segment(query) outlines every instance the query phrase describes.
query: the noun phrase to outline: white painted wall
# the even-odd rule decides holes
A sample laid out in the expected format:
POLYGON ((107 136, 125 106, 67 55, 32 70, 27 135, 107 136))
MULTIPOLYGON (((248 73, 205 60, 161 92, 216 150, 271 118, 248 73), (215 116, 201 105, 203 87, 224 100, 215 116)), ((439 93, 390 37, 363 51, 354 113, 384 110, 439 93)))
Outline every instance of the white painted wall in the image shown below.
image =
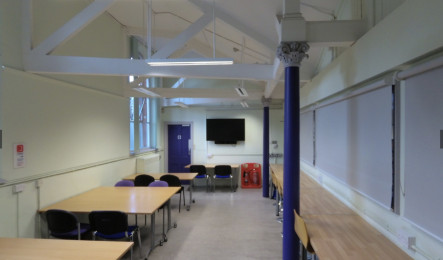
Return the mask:
MULTIPOLYGON (((256 162, 262 164, 263 160, 262 156, 263 152, 262 142, 263 138, 263 110, 259 109, 219 110, 208 110, 201 108, 190 108, 186 109, 180 108, 170 107, 165 109, 161 115, 161 119, 165 125, 172 122, 192 122, 192 131, 191 135, 193 140, 192 158, 191 159, 193 163, 241 163, 256 162), (217 145, 210 141, 206 141, 206 118, 245 118, 245 142, 239 142, 235 145, 217 145)), ((283 153, 283 110, 279 109, 278 110, 270 109, 270 141, 275 140, 279 143, 277 148, 270 144, 270 153, 283 153)), ((276 162, 273 158, 270 163, 276 162)), ((281 158, 277 162, 281 163, 281 158)))
MULTIPOLYGON (((443 35, 441 28, 443 21, 440 10, 443 10, 443 2, 438 0, 420 1, 406 1, 381 21, 371 30, 315 77, 312 81, 301 89, 301 103, 303 108, 314 104, 319 101, 343 92, 350 88, 366 81, 373 80, 391 71, 405 68, 413 61, 430 54, 443 47, 443 35)), ((423 231, 403 218, 402 213, 398 215, 382 207, 345 185, 323 173, 316 168, 302 162, 301 166, 303 170, 314 177, 324 187, 332 192, 349 206, 353 208, 363 217, 380 231, 410 254, 415 259, 440 259, 443 254, 443 246, 442 241, 423 231), (403 241, 405 236, 412 236, 416 238, 417 244, 417 250, 408 249, 403 241)))
MULTIPOLYGON (((0 187, 0 236, 11 237, 40 237, 38 209, 57 201, 102 185, 112 185, 124 176, 135 173, 135 158, 129 156, 129 107, 128 100, 118 95, 116 89, 121 89, 121 79, 117 77, 65 77, 59 76, 51 78, 23 72, 22 55, 21 1, 9 0, 0 2, 0 51, 4 67, 0 72, 0 126, 3 131, 3 147, 0 151, 0 177, 9 181, 0 187), (25 144, 25 168, 13 168, 13 144, 18 142, 25 144), (13 193, 13 187, 18 184, 23 185, 24 189, 21 193, 13 193)), ((63 55, 67 52, 76 51, 80 54, 89 53, 101 53, 105 56, 125 56, 126 52, 124 34, 121 30, 120 25, 105 15, 89 26, 85 32, 76 36, 74 46, 69 43, 56 50, 57 54, 63 55), (103 34, 95 34, 98 30, 103 34)), ((49 7, 57 7, 57 1, 33 1, 36 15, 35 41, 39 42, 51 32, 43 32, 42 28, 52 29, 76 10, 74 5, 87 3, 82 1, 70 1, 72 8, 64 8, 51 13, 49 7)))
POLYGON ((443 46, 443 35, 440 26, 442 20, 440 11, 443 7, 443 2, 438 0, 430 0, 428 1, 407 1, 396 9, 361 38, 350 48, 323 70, 309 83, 301 89, 301 106, 304 107, 317 101, 356 85, 383 73, 400 68, 400 66, 443 46))

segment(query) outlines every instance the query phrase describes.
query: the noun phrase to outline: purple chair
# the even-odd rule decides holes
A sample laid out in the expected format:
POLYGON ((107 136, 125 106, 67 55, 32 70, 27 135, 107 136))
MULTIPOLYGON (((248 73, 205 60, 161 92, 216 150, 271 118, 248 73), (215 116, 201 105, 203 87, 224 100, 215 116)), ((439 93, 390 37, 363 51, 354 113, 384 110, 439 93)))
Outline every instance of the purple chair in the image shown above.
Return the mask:
POLYGON ((123 180, 119 181, 113 186, 118 187, 132 187, 134 186, 134 182, 130 180, 123 180))
MULTIPOLYGON (((150 183, 148 187, 167 187, 169 186, 167 182, 165 181, 157 180, 155 181, 150 183)), ((165 205, 163 205, 159 208, 163 209, 163 241, 166 242, 167 240, 167 238, 165 230, 165 205)), ((169 204, 169 201, 168 202, 169 204)))
POLYGON ((168 187, 168 183, 165 181, 157 180, 149 184, 149 187, 168 187))

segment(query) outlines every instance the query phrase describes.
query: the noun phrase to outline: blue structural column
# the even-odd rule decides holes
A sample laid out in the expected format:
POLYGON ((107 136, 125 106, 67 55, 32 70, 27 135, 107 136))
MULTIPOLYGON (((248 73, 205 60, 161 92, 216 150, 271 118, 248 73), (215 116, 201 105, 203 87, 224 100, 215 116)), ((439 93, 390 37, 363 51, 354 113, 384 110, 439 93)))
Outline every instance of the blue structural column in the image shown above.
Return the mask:
POLYGON ((263 197, 269 197, 269 99, 263 99, 264 110, 263 119, 263 167, 262 186, 263 188, 262 193, 263 197))
POLYGON ((283 194, 283 260, 292 260, 299 259, 299 252, 300 246, 299 239, 294 230, 294 209, 300 214, 300 119, 300 74, 299 69, 302 59, 307 56, 306 52, 309 50, 309 45, 305 42, 282 42, 277 50, 277 54, 280 59, 285 65, 285 93, 284 116, 284 164, 283 169, 284 173, 283 194))

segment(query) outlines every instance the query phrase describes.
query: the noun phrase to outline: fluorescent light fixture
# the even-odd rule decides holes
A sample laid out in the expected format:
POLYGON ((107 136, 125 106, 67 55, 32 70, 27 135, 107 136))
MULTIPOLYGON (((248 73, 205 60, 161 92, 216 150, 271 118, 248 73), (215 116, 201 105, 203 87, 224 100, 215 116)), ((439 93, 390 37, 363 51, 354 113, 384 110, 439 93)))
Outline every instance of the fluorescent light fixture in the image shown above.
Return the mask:
POLYGON ((196 59, 192 58, 194 59, 150 59, 146 60, 147 64, 151 66, 178 66, 209 65, 232 65, 234 60, 230 59, 215 58, 213 59, 196 59))
POLYGON ((190 107, 182 102, 174 102, 175 104, 183 108, 188 108, 190 107))
POLYGON ((234 89, 237 91, 237 92, 239 96, 243 97, 247 97, 248 95, 247 90, 242 87, 238 87, 234 89))
POLYGON ((144 94, 148 95, 152 97, 159 97, 161 96, 157 94, 151 91, 150 91, 143 87, 139 87, 135 88, 131 88, 134 90, 144 94))
POLYGON ((249 106, 246 101, 241 101, 241 103, 239 104, 241 104, 243 108, 248 108, 249 106))

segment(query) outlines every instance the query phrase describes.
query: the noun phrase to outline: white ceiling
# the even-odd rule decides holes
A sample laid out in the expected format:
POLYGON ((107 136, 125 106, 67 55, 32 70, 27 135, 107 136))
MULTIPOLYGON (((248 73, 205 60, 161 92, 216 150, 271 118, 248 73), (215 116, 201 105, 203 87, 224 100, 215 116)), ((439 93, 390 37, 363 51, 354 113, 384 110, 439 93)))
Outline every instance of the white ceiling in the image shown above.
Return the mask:
MULTIPOLYGON (((235 65, 213 68, 168 68, 155 71, 148 76, 164 76, 163 87, 151 91, 166 99, 183 98, 190 105, 219 105, 240 106, 240 101, 245 100, 253 106, 260 106, 262 97, 271 97, 274 105, 282 105, 284 97, 282 67, 275 55, 279 43, 280 19, 283 12, 284 0, 152 0, 152 24, 148 26, 148 13, 149 0, 116 0, 104 10, 125 28, 128 34, 136 37, 145 44, 150 39, 153 51, 164 51, 169 43, 180 43, 178 35, 188 37, 180 46, 173 48, 166 58, 214 57, 213 41, 215 44, 215 58, 233 58, 235 65), (248 97, 241 97, 236 94, 235 87, 243 86, 248 91, 248 97), (170 88, 181 77, 187 78, 178 88, 170 88), (189 33, 192 26, 198 28, 194 34, 189 33), (214 25, 212 17, 216 17, 214 25), (275 70, 280 64, 280 70, 275 70), (147 33, 150 27, 151 33, 147 33)), ((334 16, 342 0, 303 0, 300 7, 301 13, 306 21, 334 21, 334 16)), ((323 48, 313 44, 308 52, 309 58, 302 61, 300 73, 302 84, 309 81, 316 73, 323 48)), ((121 66, 122 72, 111 72, 115 75, 131 74, 129 70, 123 71, 128 66, 121 66)), ((125 95, 142 95, 128 88, 125 95)), ((51 72, 46 68, 45 74, 51 72)), ((88 0, 89 4, 95 2, 88 0)), ((33 68, 38 72, 39 68, 33 68)))

